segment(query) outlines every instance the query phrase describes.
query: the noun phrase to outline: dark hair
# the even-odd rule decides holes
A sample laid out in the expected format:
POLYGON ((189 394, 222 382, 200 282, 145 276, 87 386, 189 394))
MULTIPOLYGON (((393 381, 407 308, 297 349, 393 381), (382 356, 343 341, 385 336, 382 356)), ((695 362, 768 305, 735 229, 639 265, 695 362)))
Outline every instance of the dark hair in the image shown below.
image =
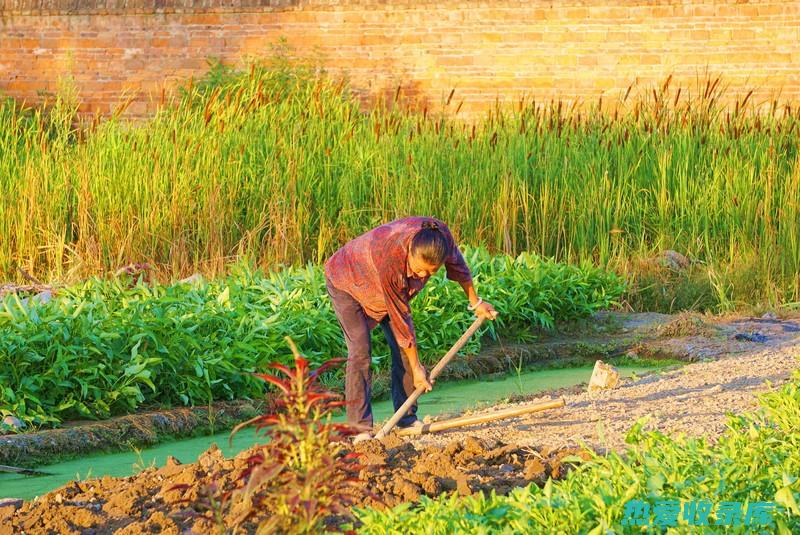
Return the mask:
POLYGON ((410 249, 412 254, 423 259, 426 262, 432 265, 441 265, 450 252, 447 240, 435 221, 423 221, 421 230, 416 233, 412 240, 410 249))

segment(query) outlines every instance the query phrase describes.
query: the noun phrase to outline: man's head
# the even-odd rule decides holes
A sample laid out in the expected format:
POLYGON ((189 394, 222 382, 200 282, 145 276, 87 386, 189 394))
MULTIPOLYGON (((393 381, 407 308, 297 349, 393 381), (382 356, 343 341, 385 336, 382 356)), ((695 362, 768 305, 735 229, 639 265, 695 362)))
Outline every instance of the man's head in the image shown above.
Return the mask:
POLYGON ((438 223, 431 221, 424 221, 421 229, 412 239, 408 259, 408 267, 418 279, 428 277, 436 273, 449 253, 448 242, 438 227, 438 223))

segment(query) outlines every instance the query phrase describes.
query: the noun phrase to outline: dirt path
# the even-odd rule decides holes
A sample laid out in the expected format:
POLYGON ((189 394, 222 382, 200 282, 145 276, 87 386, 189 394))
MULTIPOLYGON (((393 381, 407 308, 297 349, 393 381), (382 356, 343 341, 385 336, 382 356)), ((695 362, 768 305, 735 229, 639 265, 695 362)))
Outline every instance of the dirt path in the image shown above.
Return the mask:
MULTIPOLYGON (((646 429, 656 429, 668 434, 677 433, 714 438, 724 431, 728 413, 742 413, 758 407, 757 394, 783 383, 800 364, 800 320, 749 319, 705 321, 695 316, 684 316, 670 323, 646 327, 664 336, 640 347, 647 353, 662 351, 682 354, 685 359, 698 361, 672 371, 651 374, 636 380, 626 380, 616 389, 590 394, 586 392, 565 394, 566 407, 515 419, 420 437, 414 441, 417 446, 440 446, 470 436, 527 446, 565 447, 584 442, 595 449, 623 449, 625 435, 638 418, 650 416, 646 429), (741 338, 759 339, 764 337, 760 343, 741 338)), ((525 403, 556 399, 553 395, 526 398, 525 403)), ((520 404, 505 404, 480 413, 503 409, 520 404)))

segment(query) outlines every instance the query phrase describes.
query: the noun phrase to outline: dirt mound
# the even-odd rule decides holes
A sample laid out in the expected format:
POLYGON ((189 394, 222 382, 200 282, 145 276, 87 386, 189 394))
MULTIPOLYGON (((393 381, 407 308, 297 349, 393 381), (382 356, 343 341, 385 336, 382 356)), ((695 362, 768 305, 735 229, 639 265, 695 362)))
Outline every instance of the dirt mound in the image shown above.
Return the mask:
MULTIPOLYGON (((221 490, 231 489, 247 465, 246 460, 256 448, 243 452, 233 459, 226 459, 215 445, 201 455, 197 462, 186 465, 171 457, 163 468, 149 468, 134 476, 122 478, 105 478, 70 483, 34 501, 0 507, 0 535, 22 532, 64 534, 210 533, 214 531, 211 512, 198 505, 211 483, 221 490), (189 487, 175 490, 175 485, 185 485, 189 487)), ((549 477, 560 478, 566 471, 565 457, 575 454, 588 459, 588 453, 576 450, 543 451, 469 437, 441 448, 430 446, 419 450, 412 444, 393 436, 384 440, 361 443, 355 447, 364 466, 354 493, 355 505, 383 507, 455 490, 461 495, 493 490, 503 495, 513 488, 533 482, 543 484, 549 477)), ((255 532, 255 526, 244 526, 248 532, 255 532)))
POLYGON ((663 338, 672 338, 684 336, 702 336, 710 338, 720 335, 721 331, 719 327, 705 321, 697 315, 688 313, 679 314, 679 315, 667 323, 661 324, 656 327, 655 331, 658 337, 663 338))

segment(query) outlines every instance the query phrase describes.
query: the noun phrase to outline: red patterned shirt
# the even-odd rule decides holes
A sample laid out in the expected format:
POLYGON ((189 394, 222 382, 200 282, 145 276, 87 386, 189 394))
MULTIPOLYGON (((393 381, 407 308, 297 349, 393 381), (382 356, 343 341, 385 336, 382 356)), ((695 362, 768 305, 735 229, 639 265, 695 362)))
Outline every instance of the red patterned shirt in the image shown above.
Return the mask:
POLYGON ((406 348, 414 346, 416 342, 409 302, 427 283, 428 277, 418 278, 409 270, 407 261, 411 242, 425 221, 435 221, 448 242, 450 252, 444 262, 448 279, 459 282, 470 282, 472 278, 470 271, 447 226, 438 219, 422 217, 408 217, 382 225, 350 241, 337 251, 325 264, 325 275, 329 282, 338 289, 348 293, 361 304, 373 327, 388 315, 393 332, 400 346, 406 348))

